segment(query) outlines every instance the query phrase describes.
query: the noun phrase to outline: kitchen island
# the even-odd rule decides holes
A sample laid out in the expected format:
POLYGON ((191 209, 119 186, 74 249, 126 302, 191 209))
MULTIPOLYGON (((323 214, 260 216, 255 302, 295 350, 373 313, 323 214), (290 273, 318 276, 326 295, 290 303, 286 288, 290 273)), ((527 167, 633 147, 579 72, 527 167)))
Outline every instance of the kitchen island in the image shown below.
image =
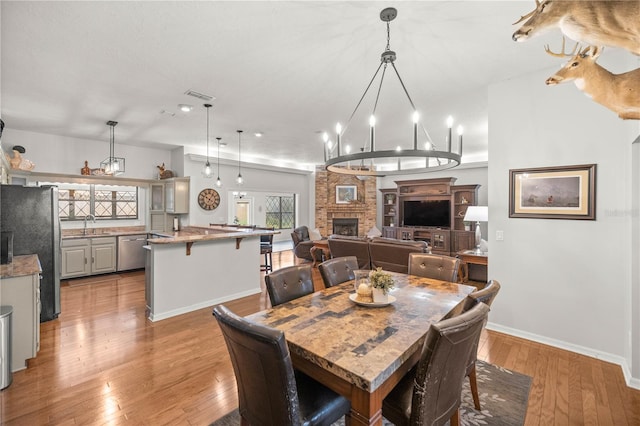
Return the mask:
POLYGON ((146 297, 149 320, 156 321, 171 317, 260 292, 260 236, 277 233, 273 231, 216 227, 205 227, 189 226, 180 231, 167 234, 154 234, 154 238, 149 239, 146 269, 146 297))

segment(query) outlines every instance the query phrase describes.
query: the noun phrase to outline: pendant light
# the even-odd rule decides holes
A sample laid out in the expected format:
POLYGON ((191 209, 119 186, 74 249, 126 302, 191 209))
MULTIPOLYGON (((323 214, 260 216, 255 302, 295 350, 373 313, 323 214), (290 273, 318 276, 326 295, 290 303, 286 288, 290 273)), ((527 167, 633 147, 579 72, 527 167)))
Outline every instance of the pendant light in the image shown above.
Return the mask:
POLYGON ((100 165, 101 169, 103 169, 105 174, 114 176, 123 174, 125 171, 125 158, 116 157, 114 152, 115 138, 114 129, 118 122, 112 121, 107 121, 106 123, 110 128, 110 150, 109 157, 101 162, 100 165))
POLYGON ((216 186, 219 188, 222 187, 222 182, 219 175, 220 171, 220 143, 221 139, 222 138, 218 137, 216 138, 217 142, 217 158, 218 174, 216 182, 216 186))
POLYGON ((210 128, 209 121, 210 114, 209 112, 212 105, 210 104, 203 104, 207 112, 207 132, 206 130, 207 137, 206 141, 207 145, 207 160, 203 169, 202 174, 204 178, 213 178, 213 171, 210 164, 209 157, 209 126, 210 128))
POLYGON ((239 185, 243 185, 243 178, 241 174, 241 135, 243 131, 241 130, 237 130, 239 142, 238 143, 238 175, 236 179, 236 183, 239 185))

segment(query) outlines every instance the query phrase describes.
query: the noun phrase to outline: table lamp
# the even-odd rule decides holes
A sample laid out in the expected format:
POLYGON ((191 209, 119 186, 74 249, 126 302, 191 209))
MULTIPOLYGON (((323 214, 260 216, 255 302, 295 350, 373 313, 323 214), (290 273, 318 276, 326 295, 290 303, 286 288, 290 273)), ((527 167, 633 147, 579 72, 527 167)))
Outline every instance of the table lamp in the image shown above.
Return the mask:
POLYGON ((475 235, 475 239, 476 245, 475 254, 479 255, 482 254, 481 247, 481 235, 480 222, 488 222, 488 206, 470 206, 467 208, 463 221, 476 222, 475 235))

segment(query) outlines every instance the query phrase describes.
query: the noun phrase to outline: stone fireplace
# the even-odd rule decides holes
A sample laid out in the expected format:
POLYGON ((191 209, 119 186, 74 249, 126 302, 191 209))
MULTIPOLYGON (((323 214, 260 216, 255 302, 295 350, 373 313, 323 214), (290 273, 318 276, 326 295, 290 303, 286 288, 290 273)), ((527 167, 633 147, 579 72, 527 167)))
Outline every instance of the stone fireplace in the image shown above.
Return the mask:
POLYGON ((315 226, 324 237, 336 233, 342 235, 365 236, 370 229, 376 225, 377 197, 376 178, 361 179, 356 176, 329 172, 319 165, 316 169, 315 190, 315 226), (340 185, 356 186, 357 192, 357 198, 348 203, 336 202, 336 188, 340 185), (348 232, 334 228, 335 220, 339 223, 345 219, 352 221, 351 228, 356 230, 348 232))
POLYGON ((345 236, 358 236, 358 218, 333 218, 333 234, 345 236))

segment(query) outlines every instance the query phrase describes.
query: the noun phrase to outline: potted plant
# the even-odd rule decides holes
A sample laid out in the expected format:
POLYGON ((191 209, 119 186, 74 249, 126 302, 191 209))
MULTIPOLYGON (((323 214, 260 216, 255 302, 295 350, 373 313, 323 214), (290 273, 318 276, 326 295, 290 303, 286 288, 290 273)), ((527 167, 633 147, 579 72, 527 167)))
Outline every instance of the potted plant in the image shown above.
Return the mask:
POLYGON ((471 224, 469 223, 471 222, 465 221, 463 222, 465 231, 470 231, 471 224))
POLYGON ((372 270, 369 275, 369 279, 373 292, 373 299, 374 303, 386 303, 388 300, 388 295, 389 291, 395 287, 395 283, 392 277, 389 273, 383 271, 381 267, 379 267, 375 270, 372 270))

